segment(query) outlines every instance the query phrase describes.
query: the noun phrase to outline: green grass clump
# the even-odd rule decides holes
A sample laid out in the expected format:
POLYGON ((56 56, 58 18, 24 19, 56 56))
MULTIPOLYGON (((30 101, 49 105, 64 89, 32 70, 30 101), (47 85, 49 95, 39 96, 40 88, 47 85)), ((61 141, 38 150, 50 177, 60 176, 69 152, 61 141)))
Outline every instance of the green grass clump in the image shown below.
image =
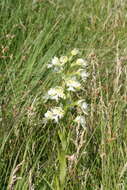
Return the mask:
MULTIPOLYGON (((127 8, 126 1, 114 0, 107 1, 101 0, 88 1, 82 0, 35 0, 31 1, 25 0, 20 1, 12 0, 0 0, 0 106, 0 189, 15 190, 41 189, 46 190, 120 190, 127 189, 127 92, 127 41, 126 37, 127 23, 127 8), (89 74, 87 81, 82 82, 82 90, 71 95, 74 104, 72 109, 68 108, 71 101, 61 100, 65 110, 69 109, 66 115, 62 120, 60 124, 50 121, 44 122, 45 113, 53 106, 59 106, 53 101, 45 102, 43 97, 50 89, 63 84, 59 81, 64 80, 63 73, 55 73, 50 69, 47 68, 54 56, 60 57, 68 54, 75 48, 79 49, 80 56, 87 60, 87 70, 89 74), (88 103, 88 114, 86 118, 86 127, 84 128, 73 121, 81 110, 74 105, 80 96, 88 103)), ((68 72, 70 68, 66 67, 64 74, 68 72)))

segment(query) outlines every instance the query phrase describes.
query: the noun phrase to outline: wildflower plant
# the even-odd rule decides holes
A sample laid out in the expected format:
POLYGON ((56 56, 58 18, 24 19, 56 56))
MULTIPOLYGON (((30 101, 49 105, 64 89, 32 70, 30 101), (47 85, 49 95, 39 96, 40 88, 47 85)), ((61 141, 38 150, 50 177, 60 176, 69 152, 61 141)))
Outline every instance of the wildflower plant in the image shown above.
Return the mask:
MULTIPOLYGON (((87 61, 84 59, 80 57, 80 53, 78 49, 74 48, 69 54, 64 56, 58 57, 55 56, 47 66, 47 69, 50 69, 53 74, 60 79, 57 85, 58 86, 54 86, 47 91, 43 96, 44 102, 46 105, 47 110, 44 114, 43 122, 44 121, 46 125, 50 122, 54 123, 59 126, 58 127, 58 136, 60 140, 61 148, 59 145, 58 148, 59 172, 59 176, 56 180, 57 185, 56 189, 64 189, 64 185, 66 176, 67 168, 67 161, 66 161, 68 150, 67 151, 68 143, 68 137, 66 137, 66 133, 67 131, 68 135, 72 132, 68 131, 68 129, 69 128, 61 127, 66 125, 62 122, 68 121, 70 116, 71 118, 71 124, 80 127, 84 130, 86 129, 86 118, 85 118, 88 114, 88 105, 85 100, 83 96, 84 86, 83 88, 84 83, 89 75, 87 71, 87 61)), ((79 149, 74 157, 77 159, 79 153, 79 149)))

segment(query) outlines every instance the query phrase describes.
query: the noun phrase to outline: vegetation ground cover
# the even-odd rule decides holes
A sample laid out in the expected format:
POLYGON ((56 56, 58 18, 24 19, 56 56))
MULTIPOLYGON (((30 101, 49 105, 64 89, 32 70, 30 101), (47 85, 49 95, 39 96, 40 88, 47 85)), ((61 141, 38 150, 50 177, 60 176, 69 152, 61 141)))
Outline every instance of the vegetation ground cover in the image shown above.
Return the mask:
MULTIPOLYGON (((127 26, 127 7, 126 0, 91 0, 87 1, 83 0, 36 0, 32 1, 26 0, 0 0, 0 106, 0 189, 17 190, 37 189, 48 190, 120 190, 127 189, 127 93, 127 40, 126 36, 127 26), (87 60, 89 75, 82 88, 83 90, 80 95, 88 103, 88 114, 86 118, 86 122, 87 130, 80 127, 73 122, 77 110, 74 109, 68 117, 66 117, 62 124, 62 134, 59 130, 60 126, 53 122, 49 122, 46 126, 43 121, 44 115, 52 103, 49 104, 45 103, 43 97, 48 90, 59 84, 60 77, 47 68, 54 56, 68 55, 74 48, 78 49, 81 57, 87 60), (68 148, 66 153, 62 148, 65 144, 68 148), (79 150, 76 162, 74 155, 79 150), (64 180, 61 182, 61 175, 64 180)), ((75 100, 79 94, 74 96, 75 100)))

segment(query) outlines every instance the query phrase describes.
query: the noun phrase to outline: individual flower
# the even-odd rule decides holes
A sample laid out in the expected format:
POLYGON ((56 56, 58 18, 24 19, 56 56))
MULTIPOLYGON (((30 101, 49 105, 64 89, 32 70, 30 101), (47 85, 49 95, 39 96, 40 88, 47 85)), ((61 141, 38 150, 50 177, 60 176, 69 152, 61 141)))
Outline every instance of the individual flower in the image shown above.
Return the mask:
POLYGON ((67 90, 70 91, 75 91, 80 89, 81 88, 81 84, 74 78, 68 78, 70 79, 66 79, 65 81, 67 88, 68 86, 67 90))
POLYGON ((78 65, 83 66, 83 67, 87 66, 87 61, 81 58, 80 58, 78 59, 77 59, 75 64, 78 65))
POLYGON ((78 54, 79 52, 79 50, 75 48, 75 50, 74 48, 71 52, 71 55, 74 56, 78 54))
POLYGON ((50 111, 48 110, 44 115, 47 121, 48 120, 52 120, 53 119, 53 115, 52 111, 50 111))
POLYGON ((58 65, 59 66, 55 66, 53 69, 53 71, 57 73, 62 72, 64 68, 62 66, 58 65))
POLYGON ((85 81, 89 75, 90 74, 83 69, 80 69, 79 72, 81 77, 83 81, 85 81))
POLYGON ((59 58, 55 56, 51 61, 50 65, 49 63, 47 67, 50 68, 55 66, 59 66, 60 64, 59 58))
POLYGON ((60 98, 65 99, 65 96, 63 88, 58 86, 59 87, 52 88, 49 90, 47 94, 48 94, 47 99, 50 99, 58 101, 60 98))
POLYGON ((60 63, 59 58, 55 56, 52 60, 52 62, 51 60, 52 65, 59 65, 60 63))
POLYGON ((86 121, 84 116, 77 116, 74 121, 80 125, 85 128, 86 126, 86 121))
POLYGON ((61 56, 60 58, 60 62, 61 64, 65 64, 68 60, 68 57, 66 56, 61 56))
POLYGON ((45 118, 46 121, 50 120, 54 120, 54 122, 58 123, 59 119, 61 119, 64 115, 64 110, 60 107, 54 107, 56 108, 52 108, 49 112, 49 110, 44 114, 45 118))
POLYGON ((75 74, 76 75, 77 75, 84 81, 88 78, 89 74, 85 69, 80 69, 76 71, 75 74))
POLYGON ((83 98, 81 101, 80 99, 77 103, 78 106, 80 106, 84 114, 88 115, 87 111, 88 107, 88 105, 83 98))

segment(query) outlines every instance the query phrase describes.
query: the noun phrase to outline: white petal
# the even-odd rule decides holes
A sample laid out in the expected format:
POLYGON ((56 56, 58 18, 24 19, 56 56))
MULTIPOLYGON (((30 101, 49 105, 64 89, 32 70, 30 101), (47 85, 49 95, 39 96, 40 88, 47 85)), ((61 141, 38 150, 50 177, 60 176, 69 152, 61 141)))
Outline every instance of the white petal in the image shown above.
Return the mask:
POLYGON ((75 56, 76 55, 79 53, 79 50, 75 48, 75 50, 74 48, 71 52, 71 55, 75 56))

